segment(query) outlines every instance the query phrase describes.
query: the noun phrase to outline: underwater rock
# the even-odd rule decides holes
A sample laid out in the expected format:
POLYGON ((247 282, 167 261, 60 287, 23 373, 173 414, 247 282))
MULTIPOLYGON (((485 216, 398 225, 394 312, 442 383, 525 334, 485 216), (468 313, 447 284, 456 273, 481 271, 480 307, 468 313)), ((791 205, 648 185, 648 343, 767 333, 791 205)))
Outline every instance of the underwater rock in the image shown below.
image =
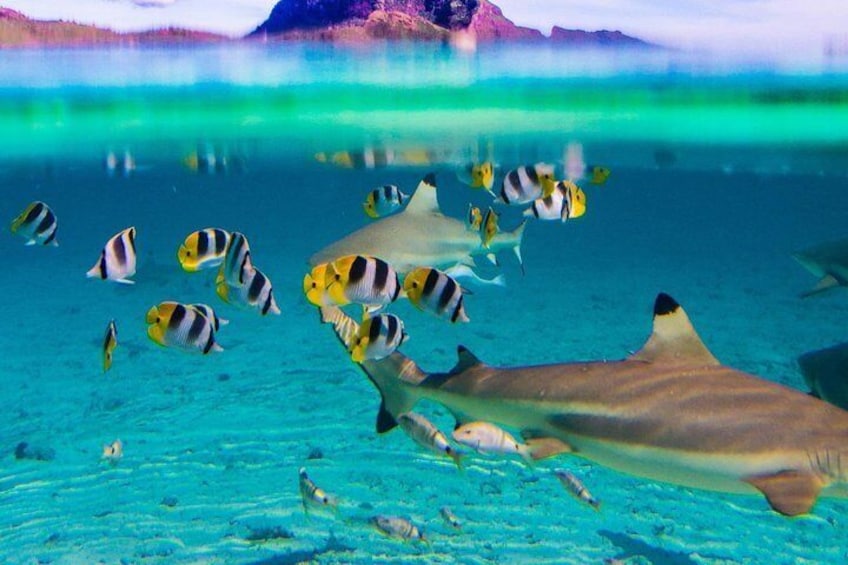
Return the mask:
POLYGON ((255 526, 257 527, 248 526, 249 533, 243 538, 247 541, 261 543, 281 539, 290 539, 294 538, 294 534, 290 531, 279 525, 275 525, 271 526, 255 526))
POLYGON ((172 495, 168 495, 161 500, 160 505, 172 508, 178 504, 178 498, 172 495))
POLYGON ((313 447, 310 451, 307 457, 308 460, 314 460, 321 459, 324 457, 323 452, 320 448, 316 447, 313 447))
POLYGON ((52 461, 55 457, 55 451, 53 448, 42 446, 33 446, 26 442, 20 442, 16 447, 14 453, 16 459, 26 459, 44 461, 52 461))

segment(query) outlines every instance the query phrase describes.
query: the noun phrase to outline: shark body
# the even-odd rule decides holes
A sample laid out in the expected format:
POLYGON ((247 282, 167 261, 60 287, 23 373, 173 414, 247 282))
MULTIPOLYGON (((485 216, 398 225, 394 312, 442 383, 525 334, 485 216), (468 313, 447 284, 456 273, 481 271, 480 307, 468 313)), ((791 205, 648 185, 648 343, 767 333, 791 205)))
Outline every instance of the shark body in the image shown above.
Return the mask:
MULTIPOLYGON (((653 333, 641 351, 621 361, 568 363, 508 368, 489 367, 461 346, 457 366, 446 374, 428 374, 399 352, 378 361, 367 361, 360 365, 383 396, 376 428, 381 433, 393 429, 398 415, 411 409, 421 398, 436 401, 450 410, 459 423, 481 420, 519 429, 524 437, 559 441, 562 452, 569 451, 614 469, 659 481, 722 492, 745 493, 762 492, 773 509, 787 516, 808 513, 820 494, 848 498, 848 412, 806 394, 720 364, 704 346, 682 308, 670 297, 661 293, 655 304, 653 333)), ((344 343, 353 320, 333 320, 337 334, 344 343)))
POLYGON ((472 255, 492 253, 509 248, 513 249, 520 261, 520 247, 523 236, 524 222, 514 231, 496 235, 488 249, 484 248, 479 233, 467 229, 464 222, 444 215, 439 208, 434 176, 430 174, 422 180, 406 207, 401 213, 386 217, 368 225, 331 244, 313 255, 308 261, 313 266, 329 262, 346 255, 367 255, 378 257, 390 264, 400 274, 407 273, 416 267, 425 266, 440 268, 461 264, 473 265, 472 255))
POLYGON ((820 244, 796 253, 792 255, 800 264, 819 279, 815 286, 801 295, 805 297, 839 286, 848 286, 848 238, 820 244))

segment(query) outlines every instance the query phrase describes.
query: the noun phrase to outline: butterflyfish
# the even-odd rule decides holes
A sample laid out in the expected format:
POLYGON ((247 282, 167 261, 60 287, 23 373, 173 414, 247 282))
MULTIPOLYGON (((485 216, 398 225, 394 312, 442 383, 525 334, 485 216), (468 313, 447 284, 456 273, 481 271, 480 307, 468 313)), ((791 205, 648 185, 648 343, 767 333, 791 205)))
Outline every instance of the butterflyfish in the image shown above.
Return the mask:
POLYGON ((113 360, 113 352, 118 343, 117 340, 117 329, 115 320, 113 319, 108 323, 105 335, 103 347, 103 371, 106 372, 111 368, 113 360))
POLYGON ((499 218, 499 214, 494 211, 490 206, 485 215, 481 225, 481 240, 484 248, 489 249, 492 241, 499 232, 499 227, 498 222, 499 218))
POLYGON ((205 316, 212 324, 213 328, 216 332, 220 329, 220 326, 229 324, 229 320, 223 319, 219 317, 213 308, 209 305, 201 303, 187 305, 191 308, 205 316))
POLYGON ((424 416, 420 414, 412 412, 399 414, 397 421, 405 433, 418 444, 433 452, 450 457, 454 462, 458 468, 462 469, 461 460, 462 454, 457 451, 450 443, 444 433, 440 431, 437 427, 424 416))
POLYGON ((440 317, 446 318, 453 322, 469 322, 463 303, 463 290, 453 277, 437 269, 428 267, 419 267, 408 273, 404 279, 403 289, 411 303, 421 310, 428 311, 440 317))
POLYGON ((361 323, 357 332, 353 337, 350 349, 351 359, 358 364, 366 360, 377 360, 386 357, 396 350, 407 338, 402 320, 395 315, 383 313, 370 317, 366 317, 361 323))
POLYGON ((221 275, 228 285, 238 287, 244 284, 244 275, 246 270, 246 266, 250 264, 250 248, 246 236, 239 232, 232 232, 229 243, 226 247, 226 251, 219 272, 219 278, 221 275))
POLYGON ((101 252, 99 260, 87 273, 87 277, 103 279, 125 284, 134 284, 134 281, 128 279, 136 273, 136 249, 135 245, 136 227, 131 227, 123 230, 108 240, 101 252))
POLYGON ((56 236, 58 224, 56 216, 46 203, 39 201, 35 201, 27 206, 24 211, 11 222, 11 232, 27 239, 26 245, 45 245, 58 246, 56 236))
POLYGON ((228 231, 218 228, 207 228, 190 233, 178 249, 178 259, 182 268, 188 272, 194 272, 205 269, 210 269, 218 266, 223 263, 231 237, 228 231))
POLYGON ((349 255, 337 259, 328 265, 325 275, 325 284, 329 296, 336 304, 341 305, 352 303, 362 304, 369 311, 375 311, 396 300, 400 293, 401 288, 396 271, 386 262, 376 257, 357 255, 349 255))
POLYGON ((493 194, 492 189, 494 185, 494 164, 490 161, 486 161, 481 163, 472 162, 465 165, 457 171, 458 178, 472 188, 483 189, 493 194))
POLYGON ((303 290, 305 295, 309 303, 315 306, 328 306, 334 304, 326 290, 326 286, 325 277, 328 265, 327 262, 314 266, 310 273, 304 275, 303 290))
POLYGON ((176 302, 166 301, 150 308, 146 316, 146 320, 149 325, 147 333, 151 340, 162 346, 173 347, 186 351, 207 354, 211 351, 222 351, 223 349, 215 340, 215 333, 212 322, 196 309, 176 302))
POLYGON ((523 166, 508 172, 503 181, 499 197, 502 202, 511 205, 519 205, 528 203, 540 197, 547 197, 553 192, 555 185, 553 164, 538 163, 534 165, 523 166))
POLYGON ((596 510, 600 510, 600 500, 596 499, 576 476, 565 470, 555 470, 555 474, 567 491, 579 500, 583 501, 591 506, 596 510))
POLYGON ((397 186, 388 184, 371 191, 367 196, 363 204, 363 208, 368 216, 374 219, 388 215, 400 209, 409 196, 400 191, 397 186))
POLYGON ((557 183, 555 191, 548 197, 535 199, 531 206, 524 211, 523 215, 528 217, 532 216, 542 220, 559 220, 563 222, 569 219, 582 216, 586 210, 586 197, 584 191, 571 181, 565 180, 557 183))
POLYGON ((479 232, 483 221, 483 216, 479 207, 473 206, 473 204, 469 203, 466 218, 466 226, 469 231, 479 232))
POLYGON ((275 300, 271 280, 261 271, 252 265, 248 256, 243 268, 241 285, 234 285, 228 284, 220 272, 216 280, 216 292, 221 299, 228 303, 257 309, 263 317, 269 313, 280 314, 281 312, 275 300))

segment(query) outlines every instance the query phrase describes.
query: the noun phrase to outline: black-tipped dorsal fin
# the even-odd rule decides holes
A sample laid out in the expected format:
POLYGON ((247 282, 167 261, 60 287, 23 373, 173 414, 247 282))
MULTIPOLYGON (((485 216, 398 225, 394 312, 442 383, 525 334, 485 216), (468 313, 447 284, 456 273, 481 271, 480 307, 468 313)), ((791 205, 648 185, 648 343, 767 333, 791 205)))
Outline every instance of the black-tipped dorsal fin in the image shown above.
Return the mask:
POLYGON ((432 213, 441 213, 438 203, 435 176, 433 173, 428 173, 420 182, 403 213, 419 214, 432 213))
POLYGON ((451 375, 462 372, 474 366, 482 364, 482 361, 463 345, 459 345, 457 349, 458 361, 454 367, 450 372, 451 375))
POLYGON ((643 347, 628 359, 641 361, 690 365, 720 365, 719 361, 714 357, 702 342, 682 307, 670 296, 661 292, 657 297, 654 305, 653 332, 643 347))

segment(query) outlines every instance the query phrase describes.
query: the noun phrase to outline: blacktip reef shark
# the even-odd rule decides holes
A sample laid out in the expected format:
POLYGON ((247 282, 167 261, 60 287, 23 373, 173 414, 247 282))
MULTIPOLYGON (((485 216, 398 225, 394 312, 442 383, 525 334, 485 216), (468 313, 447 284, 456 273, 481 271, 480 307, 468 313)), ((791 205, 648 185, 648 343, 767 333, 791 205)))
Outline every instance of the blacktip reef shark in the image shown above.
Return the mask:
POLYGON ((329 262, 346 255, 368 255, 380 258, 390 264, 400 274, 407 273, 416 267, 423 266, 442 268, 457 265, 474 265, 472 255, 496 253, 504 249, 512 249, 521 263, 520 245, 522 241, 525 223, 520 224, 514 231, 497 234, 487 249, 483 247, 481 238, 478 232, 467 229, 465 222, 443 215, 438 204, 435 176, 430 172, 419 184, 405 209, 401 212, 371 223, 317 252, 308 260, 312 266, 329 262))
POLYGON ((823 243, 793 254, 792 256, 805 268, 819 279, 816 285, 811 289, 801 294, 803 298, 839 286, 848 286, 848 238, 839 240, 823 243))
MULTIPOLYGON (((458 364, 448 373, 426 374, 415 362, 397 351, 382 359, 365 361, 360 366, 383 396, 376 423, 380 434, 395 428, 399 415, 412 409, 421 398, 445 405, 460 424, 480 420, 518 429, 525 437, 560 445, 539 457, 569 451, 608 467, 645 478, 684 486, 731 493, 762 493, 775 511, 791 517, 809 512, 819 496, 848 498, 848 412, 810 395, 720 364, 702 342, 682 307, 670 296, 660 293, 654 303, 653 332, 642 349, 623 360, 579 362, 505 368, 488 366, 460 345, 458 364)), ((335 307, 324 307, 321 319, 332 323, 341 342, 348 344, 357 323, 335 307)))

